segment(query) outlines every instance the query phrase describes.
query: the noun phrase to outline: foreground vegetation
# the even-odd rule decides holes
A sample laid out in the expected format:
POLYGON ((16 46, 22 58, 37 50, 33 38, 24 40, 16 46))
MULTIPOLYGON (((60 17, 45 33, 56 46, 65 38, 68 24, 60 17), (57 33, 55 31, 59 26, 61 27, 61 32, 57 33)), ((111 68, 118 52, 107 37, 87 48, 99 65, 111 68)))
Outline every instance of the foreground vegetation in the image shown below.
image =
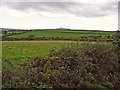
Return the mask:
POLYGON ((88 89, 92 88, 99 89, 103 88, 110 89, 117 89, 119 90, 120 80, 120 70, 119 72, 120 64, 120 48, 116 43, 115 45, 111 43, 83 43, 83 45, 79 45, 79 43, 75 43, 77 44, 72 44, 59 50, 58 52, 54 52, 54 51, 49 54, 47 58, 43 58, 37 57, 28 61, 23 64, 22 64, 17 67, 11 64, 12 63, 8 60, 3 61, 3 88, 7 87, 12 88, 88 88, 88 89))

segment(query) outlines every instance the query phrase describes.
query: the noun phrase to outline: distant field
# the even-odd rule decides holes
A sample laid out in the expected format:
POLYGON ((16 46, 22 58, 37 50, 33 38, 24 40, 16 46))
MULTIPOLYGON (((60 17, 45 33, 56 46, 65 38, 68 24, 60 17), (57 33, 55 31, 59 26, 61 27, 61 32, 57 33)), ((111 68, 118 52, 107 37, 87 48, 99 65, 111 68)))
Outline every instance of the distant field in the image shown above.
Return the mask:
POLYGON ((1 36, 2 36, 1 32, 0 35, 1 36))
POLYGON ((81 36, 108 36, 109 35, 110 36, 115 34, 115 32, 111 32, 99 31, 89 31, 75 30, 40 30, 38 31, 31 31, 24 33, 13 35, 7 37, 12 38, 10 37, 15 38, 24 38, 29 36, 30 35, 34 35, 36 37, 47 37, 45 38, 50 37, 56 37, 68 39, 69 38, 74 38, 72 39, 77 38, 79 38, 81 36))
POLYGON ((44 58, 47 57, 50 52, 55 50, 56 51, 57 51, 71 43, 71 41, 3 41, 2 44, 2 55, 3 55, 2 57, 3 59, 12 60, 12 63, 16 65, 21 63, 24 62, 30 58, 40 57, 44 58))

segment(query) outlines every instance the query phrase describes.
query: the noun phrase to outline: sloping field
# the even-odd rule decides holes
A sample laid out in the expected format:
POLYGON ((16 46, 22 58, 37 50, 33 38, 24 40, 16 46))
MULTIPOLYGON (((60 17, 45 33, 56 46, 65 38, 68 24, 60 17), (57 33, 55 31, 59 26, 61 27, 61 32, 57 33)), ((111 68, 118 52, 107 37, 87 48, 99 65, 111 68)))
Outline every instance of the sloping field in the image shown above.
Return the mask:
POLYGON ((9 38, 13 37, 11 38, 24 38, 29 36, 30 35, 34 35, 36 37, 47 37, 45 38, 49 37, 53 37, 66 38, 64 39, 68 38, 66 39, 71 38, 79 38, 81 36, 108 36, 109 35, 110 36, 115 34, 115 32, 111 32, 99 31, 89 31, 85 30, 87 31, 77 30, 40 30, 38 31, 27 31, 29 32, 19 34, 8 36, 9 38))

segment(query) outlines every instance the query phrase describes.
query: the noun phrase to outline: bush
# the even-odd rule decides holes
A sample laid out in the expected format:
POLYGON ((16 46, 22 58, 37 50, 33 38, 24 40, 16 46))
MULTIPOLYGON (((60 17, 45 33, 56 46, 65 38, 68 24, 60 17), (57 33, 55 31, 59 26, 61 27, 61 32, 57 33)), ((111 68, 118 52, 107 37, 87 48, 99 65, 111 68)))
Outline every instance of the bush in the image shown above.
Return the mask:
POLYGON ((117 46, 111 44, 105 43, 106 44, 100 43, 90 43, 79 45, 79 43, 75 44, 73 44, 69 46, 66 48, 60 50, 59 52, 51 53, 47 59, 37 58, 36 58, 33 60, 31 60, 24 64, 16 70, 16 69, 6 71, 6 68, 3 72, 3 82, 3 87, 22 87, 24 88, 25 86, 29 88, 87 88, 85 89, 96 88, 94 89, 104 88, 119 89, 120 78, 120 74, 119 70, 120 66, 120 60, 118 55, 118 51, 120 50, 116 50, 117 46), (12 72, 12 74, 9 74, 9 72, 12 72), (17 75, 14 73, 19 73, 17 75), (22 73, 22 77, 20 73, 22 73), (11 82, 13 83, 8 83, 11 82))

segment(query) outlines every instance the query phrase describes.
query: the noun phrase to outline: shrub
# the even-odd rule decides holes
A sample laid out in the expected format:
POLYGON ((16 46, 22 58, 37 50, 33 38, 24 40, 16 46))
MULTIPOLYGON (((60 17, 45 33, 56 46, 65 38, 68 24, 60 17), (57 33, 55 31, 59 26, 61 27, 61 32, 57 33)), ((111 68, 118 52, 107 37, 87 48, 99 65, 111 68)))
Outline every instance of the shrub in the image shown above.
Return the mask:
POLYGON ((60 50, 59 52, 55 53, 52 52, 47 59, 37 58, 33 59, 22 65, 16 70, 17 69, 9 70, 4 70, 3 73, 3 83, 3 87, 25 87, 25 86, 29 88, 87 88, 85 89, 96 88, 94 89, 104 88, 119 89, 120 78, 120 74, 119 70, 120 66, 118 52, 120 50, 116 50, 117 46, 111 44, 105 43, 84 43, 81 45, 80 46, 78 42, 77 44, 73 44, 69 46, 66 48, 60 50), (21 75, 20 73, 22 73, 22 77, 21 75), (12 74, 9 73, 13 72, 12 73, 12 74), (17 75, 15 74, 16 72, 17 74, 17 75), (13 83, 8 83, 11 82, 13 83))

